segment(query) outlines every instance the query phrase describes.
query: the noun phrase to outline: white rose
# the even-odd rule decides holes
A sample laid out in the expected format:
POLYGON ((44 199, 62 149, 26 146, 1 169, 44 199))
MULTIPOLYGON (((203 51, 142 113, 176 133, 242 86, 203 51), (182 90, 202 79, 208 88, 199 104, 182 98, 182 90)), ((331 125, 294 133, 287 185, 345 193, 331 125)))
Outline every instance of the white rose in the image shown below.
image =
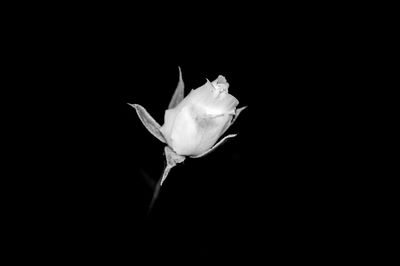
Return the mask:
POLYGON ((204 156, 214 150, 228 139, 236 136, 236 134, 229 134, 217 143, 216 142, 235 121, 246 106, 236 109, 236 107, 239 103, 237 99, 228 93, 229 85, 223 76, 219 76, 216 80, 210 83, 207 79, 206 84, 195 90, 193 90, 184 99, 184 85, 181 72, 179 67, 179 80, 178 85, 170 102, 168 109, 165 113, 164 125, 161 127, 153 117, 147 112, 145 108, 138 104, 128 104, 136 109, 137 114, 143 124, 150 133, 162 142, 168 144, 165 148, 165 155, 167 163, 162 176, 155 187, 153 197, 149 209, 150 211, 158 195, 161 186, 168 175, 169 171, 177 164, 183 162, 187 156, 194 158, 198 158, 204 156))
POLYGON ((192 91, 175 107, 165 111, 164 125, 160 129, 160 130, 168 144, 178 155, 191 156, 196 156, 205 152, 211 148, 230 125, 232 119, 235 114, 236 107, 239 103, 237 99, 228 93, 228 89, 229 85, 223 76, 219 76, 216 80, 210 83, 207 79, 206 84, 192 91))

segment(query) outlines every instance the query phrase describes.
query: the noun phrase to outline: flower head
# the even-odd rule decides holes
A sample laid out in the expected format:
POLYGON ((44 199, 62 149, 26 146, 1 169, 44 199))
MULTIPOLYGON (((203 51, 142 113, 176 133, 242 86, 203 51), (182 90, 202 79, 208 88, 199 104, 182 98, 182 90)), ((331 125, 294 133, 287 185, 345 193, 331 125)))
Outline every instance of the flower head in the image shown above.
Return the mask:
POLYGON ((224 132, 227 126, 230 124, 236 108, 239 102, 236 98, 228 93, 229 84, 224 77, 220 75, 217 79, 212 82, 207 81, 204 85, 192 91, 175 107, 165 112, 164 124, 160 129, 168 144, 178 155, 193 156, 201 154, 210 149, 224 132))

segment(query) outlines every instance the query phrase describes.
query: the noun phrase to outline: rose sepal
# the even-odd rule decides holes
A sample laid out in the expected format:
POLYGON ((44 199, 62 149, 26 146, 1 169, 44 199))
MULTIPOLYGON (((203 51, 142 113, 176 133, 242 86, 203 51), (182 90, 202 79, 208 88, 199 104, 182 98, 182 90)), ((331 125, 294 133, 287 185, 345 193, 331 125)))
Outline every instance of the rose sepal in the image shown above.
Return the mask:
POLYGON ((160 130, 160 126, 153 117, 149 114, 145 108, 138 104, 132 104, 128 103, 128 105, 132 106, 136 111, 139 118, 145 127, 149 132, 163 143, 167 143, 167 142, 164 137, 160 130))

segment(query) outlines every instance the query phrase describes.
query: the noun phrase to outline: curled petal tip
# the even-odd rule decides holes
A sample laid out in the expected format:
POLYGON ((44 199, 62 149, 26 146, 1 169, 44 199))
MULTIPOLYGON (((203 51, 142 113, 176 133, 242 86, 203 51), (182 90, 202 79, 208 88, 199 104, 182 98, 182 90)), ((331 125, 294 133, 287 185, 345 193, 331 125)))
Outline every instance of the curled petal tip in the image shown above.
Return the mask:
POLYGON ((221 75, 220 74, 216 80, 217 83, 227 83, 227 81, 225 77, 221 75))

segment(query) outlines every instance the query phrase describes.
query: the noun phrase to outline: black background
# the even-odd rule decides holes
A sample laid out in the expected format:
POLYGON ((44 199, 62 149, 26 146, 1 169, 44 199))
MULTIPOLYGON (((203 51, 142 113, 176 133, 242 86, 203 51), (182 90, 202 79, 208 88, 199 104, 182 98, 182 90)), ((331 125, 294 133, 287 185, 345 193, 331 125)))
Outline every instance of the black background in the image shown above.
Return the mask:
POLYGON ((52 24, 51 19, 34 26, 26 25, 25 40, 31 44, 28 50, 20 48, 25 68, 31 70, 28 80, 33 86, 24 96, 29 100, 35 98, 35 111, 24 114, 30 151, 24 155, 31 162, 25 167, 38 173, 37 178, 21 181, 27 200, 22 200, 27 219, 32 223, 26 232, 33 233, 30 243, 59 256, 69 258, 77 254, 98 258, 130 257, 133 261, 143 258, 150 261, 160 258, 253 258, 272 257, 285 260, 316 257, 319 253, 330 259, 332 253, 345 254, 353 238, 342 239, 344 227, 351 227, 348 217, 353 211, 353 206, 345 203, 351 186, 345 168, 351 161, 351 149, 343 157, 342 140, 347 131, 336 126, 350 95, 346 81, 351 69, 352 59, 343 57, 351 45, 335 37, 335 30, 329 22, 320 23, 300 17, 264 18, 257 16, 248 24, 226 22, 217 26, 184 28, 181 24, 164 28, 163 23, 144 27, 141 21, 122 16, 111 23, 90 20, 72 24, 71 19, 52 24), (161 175, 164 165, 164 145, 146 131, 129 103, 141 104, 160 124, 178 81, 178 65, 182 70, 186 92, 203 85, 206 79, 213 80, 219 75, 224 75, 230 84, 229 92, 239 100, 239 106, 248 106, 228 132, 239 134, 205 158, 187 160, 172 170, 150 215, 146 214, 152 191, 146 179, 156 181, 161 175))

